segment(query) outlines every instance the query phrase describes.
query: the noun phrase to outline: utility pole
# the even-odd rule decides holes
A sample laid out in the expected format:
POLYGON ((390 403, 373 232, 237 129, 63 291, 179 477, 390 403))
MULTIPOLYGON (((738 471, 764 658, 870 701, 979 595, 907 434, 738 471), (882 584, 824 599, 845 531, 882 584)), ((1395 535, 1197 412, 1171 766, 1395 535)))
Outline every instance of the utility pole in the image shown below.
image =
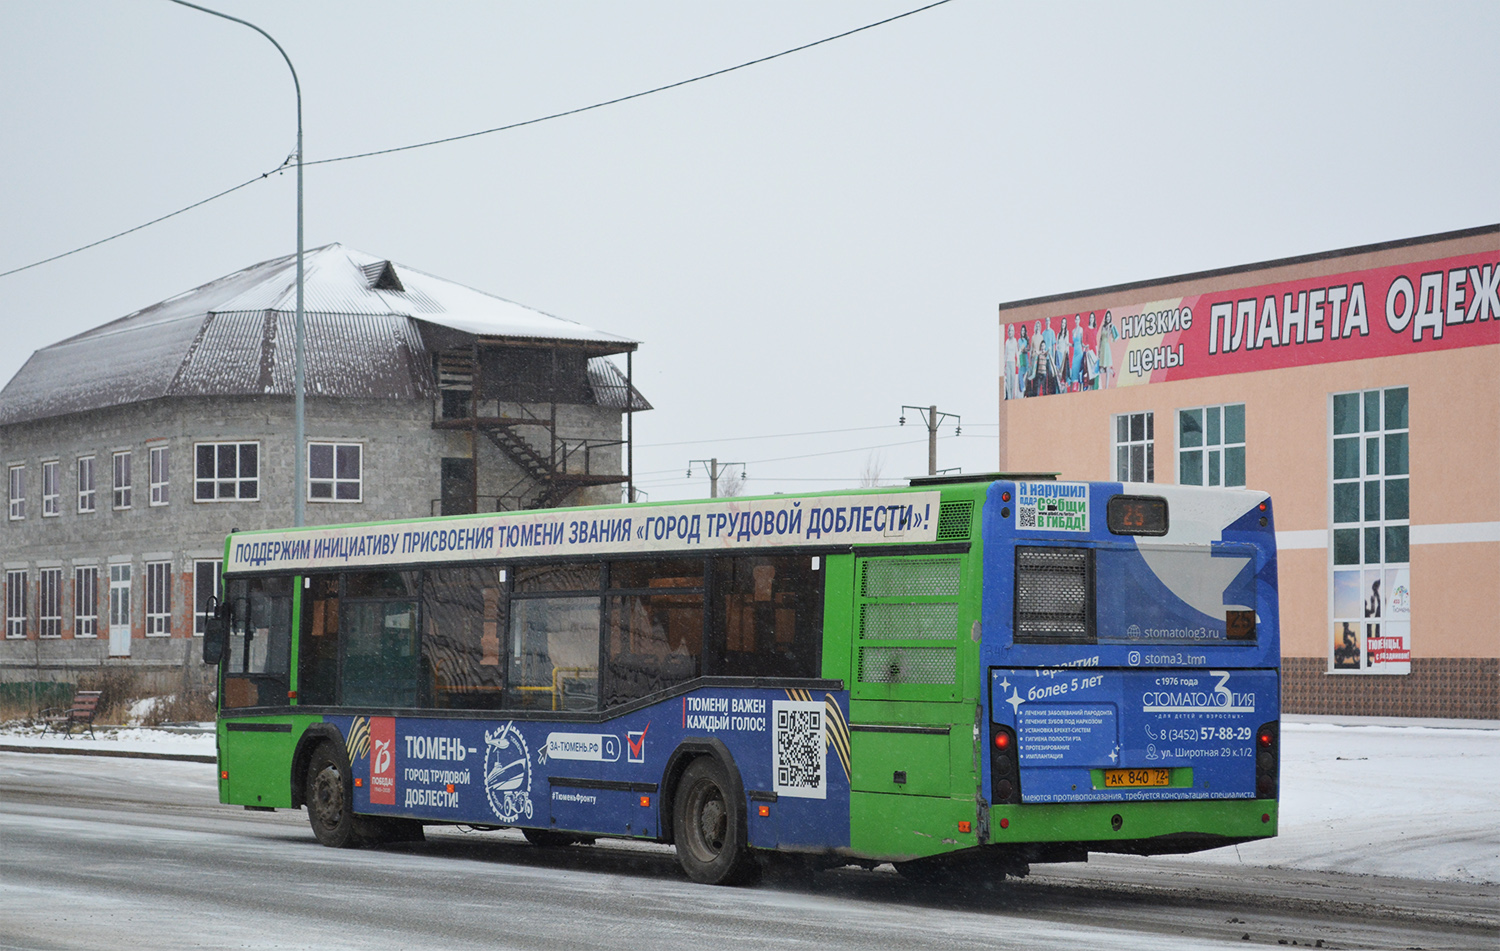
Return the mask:
MULTIPOLYGON (((718 498, 718 486, 720 473, 732 466, 745 466, 744 462, 726 462, 721 464, 716 458, 690 460, 686 474, 687 478, 691 478, 694 465, 702 465, 709 476, 711 485, 710 498, 718 498)), ((744 474, 742 469, 741 478, 744 474)))
POLYGON ((928 475, 938 475, 937 462, 937 447, 938 429, 944 417, 954 419, 956 425, 954 435, 961 435, 961 415, 942 412, 934 405, 926 407, 903 405, 902 409, 903 413, 899 419, 899 424, 904 426, 906 421, 905 410, 912 410, 921 415, 928 431, 929 454, 928 467, 928 475))

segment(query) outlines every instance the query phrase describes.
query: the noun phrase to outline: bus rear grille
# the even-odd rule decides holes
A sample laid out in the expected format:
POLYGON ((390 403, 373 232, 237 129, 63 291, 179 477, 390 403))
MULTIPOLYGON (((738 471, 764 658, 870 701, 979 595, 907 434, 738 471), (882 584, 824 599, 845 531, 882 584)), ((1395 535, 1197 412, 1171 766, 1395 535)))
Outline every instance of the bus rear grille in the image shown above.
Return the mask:
POLYGON ((974 503, 970 500, 943 502, 940 507, 936 537, 938 542, 967 541, 970 537, 970 528, 974 503))
POLYGON ((959 594, 961 560, 956 558, 914 560, 894 559, 872 559, 865 561, 860 595, 865 598, 934 597, 955 597, 959 594))
POLYGON ((954 639, 957 635, 957 602, 923 602, 871 602, 860 605, 860 636, 865 639, 954 639))
POLYGON ((1092 640, 1094 636, 1092 550, 1084 548, 1038 547, 1017 547, 1016 552, 1015 636, 1017 640, 1092 640))
POLYGON ((861 646, 859 652, 859 681, 866 683, 889 684, 954 684, 956 653, 953 648, 861 646))

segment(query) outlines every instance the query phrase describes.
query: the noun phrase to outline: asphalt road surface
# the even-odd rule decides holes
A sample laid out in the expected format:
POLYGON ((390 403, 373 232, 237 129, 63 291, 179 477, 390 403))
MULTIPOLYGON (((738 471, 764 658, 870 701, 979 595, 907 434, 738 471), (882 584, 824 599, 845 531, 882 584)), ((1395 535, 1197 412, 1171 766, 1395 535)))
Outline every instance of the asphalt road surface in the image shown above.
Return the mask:
POLYGON ((686 881, 668 848, 627 843, 547 849, 530 846, 516 833, 429 829, 428 842, 366 850, 332 850, 316 845, 301 811, 253 813, 217 804, 212 765, 78 756, 0 753, 0 949, 344 948, 371 951, 390 949, 857 949, 1146 949, 1279 947, 1473 949, 1500 948, 1500 905, 1493 887, 1102 856, 1085 865, 1041 866, 1025 879, 954 888, 912 885, 886 866, 872 871, 850 868, 804 877, 774 873, 754 888, 715 888, 686 881))

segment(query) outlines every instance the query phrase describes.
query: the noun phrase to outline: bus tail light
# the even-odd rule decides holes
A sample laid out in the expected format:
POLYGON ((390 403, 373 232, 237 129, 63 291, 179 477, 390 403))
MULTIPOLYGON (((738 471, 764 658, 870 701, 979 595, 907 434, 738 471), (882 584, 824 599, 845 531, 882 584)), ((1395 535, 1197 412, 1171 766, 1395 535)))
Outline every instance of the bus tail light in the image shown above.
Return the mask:
POLYGON ((1262 799, 1277 799, 1279 782, 1279 724, 1274 721, 1261 725, 1256 732, 1255 748, 1256 762, 1256 797, 1262 799))
POLYGON ((1013 730, 1005 726, 992 723, 991 776, 991 805, 1021 803, 1017 739, 1013 730))

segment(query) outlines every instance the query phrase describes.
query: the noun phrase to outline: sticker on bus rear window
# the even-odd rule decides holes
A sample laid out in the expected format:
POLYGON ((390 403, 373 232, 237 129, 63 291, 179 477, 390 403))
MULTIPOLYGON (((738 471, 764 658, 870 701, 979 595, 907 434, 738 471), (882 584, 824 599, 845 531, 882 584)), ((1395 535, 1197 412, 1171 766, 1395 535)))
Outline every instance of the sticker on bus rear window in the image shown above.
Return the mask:
POLYGON ((1089 532, 1088 485, 1084 483, 1050 482, 1016 482, 1016 528, 1025 530, 1089 532))

